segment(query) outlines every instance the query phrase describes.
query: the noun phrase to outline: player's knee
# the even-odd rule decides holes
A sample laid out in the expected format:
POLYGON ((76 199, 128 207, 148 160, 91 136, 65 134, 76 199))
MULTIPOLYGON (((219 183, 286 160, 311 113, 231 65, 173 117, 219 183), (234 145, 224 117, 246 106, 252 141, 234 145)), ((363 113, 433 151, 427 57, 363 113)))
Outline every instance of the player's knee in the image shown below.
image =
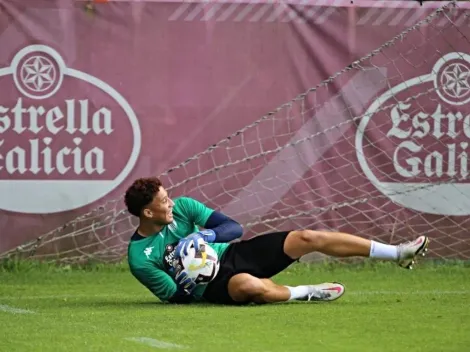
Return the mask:
POLYGON ((321 231, 305 230, 301 230, 297 231, 294 231, 293 235, 295 239, 295 243, 298 248, 307 248, 310 250, 318 250, 324 247, 328 240, 326 233, 321 231))
POLYGON ((229 282, 229 292, 232 299, 238 302, 253 301, 257 297, 262 296, 266 290, 266 285, 259 279, 255 277, 248 274, 236 274, 229 282))
POLYGON ((319 249, 323 248, 326 244, 328 240, 328 236, 327 233, 321 231, 305 230, 301 232, 301 239, 302 241, 307 247, 312 248, 319 249))

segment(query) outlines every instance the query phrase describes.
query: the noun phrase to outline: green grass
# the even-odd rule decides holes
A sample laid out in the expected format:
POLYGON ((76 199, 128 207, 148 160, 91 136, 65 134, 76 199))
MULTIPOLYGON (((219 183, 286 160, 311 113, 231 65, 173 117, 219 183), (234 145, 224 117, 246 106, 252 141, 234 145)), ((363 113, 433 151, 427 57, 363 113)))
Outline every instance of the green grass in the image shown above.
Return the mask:
POLYGON ((161 304, 131 277, 125 265, 92 267, 86 270, 15 264, 11 263, 0 268, 0 305, 33 311, 36 314, 14 314, 0 309, 0 351, 157 351, 161 349, 125 339, 143 337, 185 346, 185 351, 223 352, 250 351, 258 352, 347 351, 424 351, 467 351, 470 343, 470 268, 462 263, 442 265, 424 264, 411 271, 385 264, 347 265, 316 265, 298 264, 275 278, 278 283, 293 285, 336 280, 345 284, 348 290, 342 299, 329 303, 292 303, 260 306, 226 307, 207 305, 178 306, 161 304))

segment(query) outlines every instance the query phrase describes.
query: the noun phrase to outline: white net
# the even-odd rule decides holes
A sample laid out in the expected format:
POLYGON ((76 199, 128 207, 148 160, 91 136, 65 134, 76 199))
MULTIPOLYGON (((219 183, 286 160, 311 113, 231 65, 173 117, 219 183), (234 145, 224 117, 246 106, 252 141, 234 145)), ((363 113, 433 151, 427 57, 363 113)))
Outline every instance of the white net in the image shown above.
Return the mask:
MULTIPOLYGON (((394 243, 425 233, 432 237, 431 257, 466 259, 470 258, 470 221, 466 215, 470 214, 470 193, 467 189, 468 181, 467 143, 470 136, 470 109, 466 100, 470 90, 470 70, 468 28, 460 25, 467 22, 470 13, 458 9, 458 2, 451 2, 431 13, 424 19, 349 66, 270 113, 191 158, 159 175, 172 197, 191 196, 238 220, 245 228, 245 239, 268 232, 300 228, 323 229, 353 233, 368 238, 394 243)), ((138 221, 125 212, 122 196, 62 226, 2 255, 74 262, 93 260, 107 262, 120 260, 126 255, 127 243, 138 221)))

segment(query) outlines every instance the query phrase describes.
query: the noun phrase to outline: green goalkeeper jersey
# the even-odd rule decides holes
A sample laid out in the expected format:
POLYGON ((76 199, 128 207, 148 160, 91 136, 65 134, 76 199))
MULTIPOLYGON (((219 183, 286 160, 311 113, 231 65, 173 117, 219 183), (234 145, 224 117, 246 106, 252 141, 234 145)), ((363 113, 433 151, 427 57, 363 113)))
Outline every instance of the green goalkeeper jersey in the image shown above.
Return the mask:
MULTIPOLYGON (((204 227, 213 210, 207 207, 203 204, 191 198, 182 197, 174 200, 173 213, 174 220, 171 224, 167 225, 159 232, 151 236, 145 237, 139 236, 136 232, 132 237, 128 246, 128 261, 131 272, 136 278, 140 282, 162 301, 166 301, 174 295, 177 290, 177 286, 174 280, 174 274, 171 269, 175 248, 180 239, 185 237, 192 233, 199 231, 199 227, 204 227)), ((217 253, 220 258, 230 244, 228 243, 211 243, 210 245, 217 253)), ((196 301, 203 300, 202 296, 205 289, 205 285, 198 285, 193 292, 193 296, 196 301)))

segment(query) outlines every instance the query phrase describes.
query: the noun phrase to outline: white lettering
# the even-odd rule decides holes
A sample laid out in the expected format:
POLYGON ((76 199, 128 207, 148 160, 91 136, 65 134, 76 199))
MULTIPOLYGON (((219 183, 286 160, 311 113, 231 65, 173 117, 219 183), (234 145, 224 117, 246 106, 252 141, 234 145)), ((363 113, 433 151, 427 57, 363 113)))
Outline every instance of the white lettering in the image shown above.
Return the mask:
POLYGON ((4 140, 0 140, 0 169, 12 175, 17 173, 22 175, 28 173, 36 175, 42 172, 49 175, 56 171, 62 175, 67 173, 71 168, 77 174, 84 172, 89 175, 103 174, 106 170, 104 166, 104 151, 98 147, 94 147, 89 150, 83 150, 80 146, 82 140, 79 138, 73 138, 74 148, 64 147, 58 150, 54 150, 53 145, 55 144, 53 139, 49 137, 41 139, 33 139, 29 141, 29 148, 24 149, 18 146, 6 151, 4 150, 4 140))
MULTIPOLYGON (((460 174, 462 178, 462 179, 466 179, 469 173, 468 172, 468 156, 466 152, 464 151, 461 153, 460 153, 458 157, 460 161, 460 174)), ((468 146, 468 143, 464 142, 460 144, 461 148, 465 151, 468 146)))
POLYGON ((56 160, 57 164, 57 171, 61 174, 63 175, 64 174, 70 169, 70 167, 66 167, 64 163, 64 155, 69 155, 71 151, 71 149, 66 147, 58 151, 56 160))
POLYGON ((393 162, 396 172, 403 177, 408 178, 419 176, 436 177, 448 176, 453 177, 458 176, 464 179, 468 178, 468 158, 466 150, 468 145, 466 141, 455 143, 443 144, 442 142, 436 143, 430 143, 428 139, 418 144, 417 140, 427 137, 438 141, 445 136, 454 139, 462 132, 470 140, 470 114, 464 117, 461 112, 444 114, 439 104, 433 114, 418 112, 412 116, 406 112, 412 105, 399 103, 392 108, 391 114, 392 128, 388 131, 387 136, 394 137, 404 140, 396 148, 393 155, 393 162), (409 121, 412 123, 406 124, 410 128, 405 128, 404 124, 409 121), (413 141, 407 138, 417 138, 413 141))
POLYGON ((48 111, 46 117, 46 127, 48 131, 55 135, 64 128, 63 127, 63 126, 58 127, 55 123, 62 119, 64 115, 63 114, 61 110, 57 107, 54 107, 54 108, 48 111))
POLYGON ((48 110, 42 106, 35 106, 23 107, 23 98, 18 98, 15 106, 10 109, 4 106, 0 106, 0 133, 4 133, 11 129, 18 134, 28 131, 34 134, 43 133, 44 130, 53 135, 57 134, 64 129, 68 134, 73 135, 78 131, 83 135, 87 135, 91 132, 97 135, 103 134, 110 135, 113 131, 111 111, 105 107, 101 107, 95 111, 90 111, 88 99, 79 100, 78 105, 74 99, 65 101, 65 110, 58 106, 54 106, 48 110))
POLYGON ((42 106, 36 107, 32 106, 27 109, 27 110, 29 114, 30 123, 29 130, 34 133, 36 134, 40 132, 41 131, 43 127, 38 126, 38 115, 40 116, 44 114, 45 110, 42 106))
POLYGON ((30 155, 30 163, 31 163, 30 167, 30 171, 34 174, 38 174, 41 170, 41 168, 39 168, 39 140, 35 139, 31 140, 30 141, 31 150, 30 155))
POLYGON ((466 137, 470 139, 470 115, 467 115, 464 120, 463 125, 463 130, 466 137))
POLYGON ((104 165, 104 158, 103 151, 97 147, 93 147, 85 156, 85 170, 87 174, 91 174, 95 173, 102 174, 105 172, 104 165))
POLYGON ((429 154, 425 157, 424 166, 424 172, 426 176, 430 177, 436 175, 437 177, 441 177, 443 173, 442 169, 443 159, 442 154, 436 151, 433 151, 433 152, 429 154), (433 158, 435 161, 435 168, 433 168, 433 158))
POLYGON ((75 100, 73 99, 69 99, 71 100, 66 100, 67 112, 67 125, 66 130, 69 134, 73 135, 77 130, 75 127, 75 100))
POLYGON ((11 174, 15 174, 17 172, 21 174, 23 174, 27 171, 26 167, 25 158, 26 157, 24 149, 21 148, 17 146, 11 150, 7 153, 5 162, 7 171, 11 174))
MULTIPOLYGON (((455 115, 451 113, 449 113, 448 112, 447 117, 449 121, 448 126, 448 130, 447 135, 452 138, 454 139, 458 136, 459 132, 456 131, 456 122, 457 120, 460 121, 464 119, 462 114, 461 112, 457 112, 455 115)), ((464 128, 465 127, 461 128, 464 129, 464 128)))
POLYGON ((80 175, 83 171, 81 156, 81 149, 79 148, 78 147, 82 141, 82 139, 80 138, 74 138, 73 141, 74 143, 77 147, 73 149, 72 153, 74 157, 74 161, 73 165, 74 171, 77 175, 80 175))
MULTIPOLYGON (((0 128, 0 133, 3 133, 10 128, 11 122, 8 116, 6 115, 2 115, 4 116, 0 116, 0 123, 2 124, 0 128)), ((2 106, 0 106, 0 114, 6 114, 9 110, 9 109, 2 106)))
POLYGON ((423 162, 417 157, 413 157, 405 159, 405 161, 410 167, 411 165, 411 170, 405 168, 401 166, 398 160, 398 154, 402 148, 403 149, 415 153, 421 151, 421 147, 413 142, 411 141, 406 141, 401 143, 396 149, 394 153, 393 160, 394 165, 396 170, 401 176, 406 177, 413 177, 418 175, 420 171, 418 166, 423 162))
POLYGON ((448 144, 441 151, 434 150, 424 155, 421 151, 423 150, 423 146, 417 144, 412 141, 402 141, 394 151, 393 160, 394 167, 398 174, 406 178, 416 177, 423 173, 428 177, 436 176, 437 177, 447 176, 452 177, 458 176, 463 179, 467 179, 468 175, 468 156, 466 150, 469 143, 463 142, 458 145, 459 148, 457 152, 457 144, 448 144), (444 173, 444 159, 448 166, 444 173), (459 168, 456 164, 456 160, 459 160, 459 168), (403 167, 403 162, 408 165, 403 167), (402 157, 404 153, 406 156, 402 157), (457 156, 458 151, 460 152, 457 156))
MULTIPOLYGON (((90 109, 91 105, 87 99, 81 100, 70 99, 65 101, 64 107, 57 106, 49 107, 38 105, 25 106, 24 98, 18 98, 13 108, 0 106, 0 133, 12 133, 21 134, 26 132, 35 135, 41 134, 41 138, 35 138, 29 139, 27 145, 11 145, 5 146, 5 139, 0 140, 0 170, 9 174, 25 174, 36 175, 41 174, 50 175, 56 173, 63 175, 69 172, 79 175, 84 173, 88 175, 101 175, 106 171, 104 163, 104 151, 98 147, 82 148, 83 139, 75 135, 72 140, 64 138, 70 144, 62 146, 55 142, 54 137, 62 132, 72 135, 77 134, 86 135, 90 133, 97 135, 111 135, 114 131, 112 122, 112 112, 108 108, 90 109)), ((15 141, 15 137, 8 136, 8 141, 15 141)), ((20 141, 25 139, 16 137, 20 141)))
POLYGON ((456 145, 454 144, 448 144, 448 152, 449 150, 448 157, 448 166, 447 175, 451 177, 454 177, 457 173, 455 166, 456 152, 456 145))
POLYGON ((470 138, 470 114, 464 117, 461 112, 443 114, 440 103, 433 114, 428 114, 420 111, 411 118, 411 127, 405 130, 402 125, 410 120, 410 115, 406 112, 411 106, 411 104, 398 103, 392 108, 390 116, 392 123, 392 128, 388 131, 387 136, 402 139, 406 139, 411 137, 418 138, 424 138, 430 134, 438 140, 445 136, 455 139, 461 133, 457 130, 461 128, 467 138, 470 138), (462 122, 461 126, 457 122, 462 122))
POLYGON ((436 110, 432 115, 433 120, 433 133, 432 133, 435 138, 440 139, 444 134, 441 130, 441 120, 445 118, 445 117, 446 116, 441 113, 441 105, 439 104, 436 110))
POLYGON ((420 112, 413 118, 413 122, 412 124, 415 129, 417 129, 413 132, 412 136, 418 138, 422 138, 426 136, 429 133, 430 129, 429 123, 426 120, 428 116, 428 115, 422 112, 420 112), (424 120, 422 121, 419 120, 424 120))
POLYGON ((412 105, 408 104, 400 103, 393 107, 391 114, 391 118, 393 126, 387 133, 387 137, 394 137, 402 139, 408 138, 411 134, 411 130, 409 129, 405 131, 400 128, 399 126, 401 122, 407 122, 409 119, 409 115, 405 113, 400 114, 399 110, 402 111, 406 110, 412 105))
POLYGON ((26 112, 26 109, 23 109, 22 104, 22 100, 23 99, 19 98, 16 105, 15 106, 12 110, 14 114, 14 126, 13 130, 17 133, 20 134, 26 130, 27 129, 22 126, 22 114, 26 112))
POLYGON ((92 128, 94 133, 98 135, 102 133, 103 132, 108 135, 110 135, 113 131, 111 124, 111 111, 105 108, 100 108, 93 116, 93 120, 92 122, 93 124, 92 128), (100 125, 100 121, 102 121, 102 128, 100 125))
POLYGON ((53 163, 52 158, 52 154, 51 150, 49 147, 50 143, 51 145, 52 139, 48 137, 43 139, 43 141, 46 146, 42 151, 43 156, 44 168, 44 172, 48 175, 52 173, 55 169, 52 165, 53 163))
MULTIPOLYGON (((5 140, 1 140, 0 143, 0 147, 3 145, 4 141, 5 140)), ((2 157, 4 156, 0 154, 0 160, 1 160, 5 159, 2 157)), ((3 166, 0 166, 0 170, 4 169, 3 168, 3 166)))
POLYGON ((79 130, 83 135, 87 135, 89 133, 90 129, 88 126, 88 100, 82 100, 78 103, 80 103, 80 126, 79 130))

